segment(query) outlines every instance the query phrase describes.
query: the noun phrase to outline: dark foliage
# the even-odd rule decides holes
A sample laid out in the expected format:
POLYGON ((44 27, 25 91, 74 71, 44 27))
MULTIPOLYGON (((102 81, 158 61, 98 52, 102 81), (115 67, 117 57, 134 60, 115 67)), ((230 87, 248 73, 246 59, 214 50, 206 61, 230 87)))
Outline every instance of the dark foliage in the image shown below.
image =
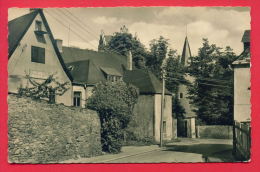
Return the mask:
POLYGON ((230 68, 231 63, 237 58, 230 47, 227 47, 223 52, 222 48, 218 47, 214 44, 210 45, 207 39, 203 39, 203 46, 199 49, 198 56, 194 57, 189 69, 189 74, 196 78, 189 90, 191 102, 196 107, 195 112, 202 122, 209 124, 228 125, 232 124, 233 104, 233 72, 230 68))
POLYGON ((101 124, 101 137, 102 147, 103 151, 112 153, 116 153, 120 152, 123 143, 124 135, 124 130, 128 125, 132 117, 134 105, 136 104, 138 96, 138 92, 137 88, 131 85, 127 85, 127 84, 121 81, 113 82, 100 83, 96 85, 93 91, 93 95, 89 99, 87 105, 88 108, 95 110, 99 113, 101 124))

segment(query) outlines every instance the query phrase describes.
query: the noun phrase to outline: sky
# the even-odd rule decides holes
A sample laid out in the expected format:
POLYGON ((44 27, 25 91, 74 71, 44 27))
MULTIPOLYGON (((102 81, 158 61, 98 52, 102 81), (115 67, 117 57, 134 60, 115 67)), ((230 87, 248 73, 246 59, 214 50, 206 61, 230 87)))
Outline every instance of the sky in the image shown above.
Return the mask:
MULTIPOLYGON (((149 44, 152 39, 156 39, 162 36, 169 39, 170 48, 177 50, 178 54, 181 54, 186 34, 190 44, 192 55, 197 55, 198 48, 202 46, 202 38, 208 38, 209 42, 218 46, 223 47, 230 46, 236 54, 240 54, 244 48, 241 40, 244 30, 250 29, 250 7, 128 7, 98 8, 94 8, 47 8, 43 9, 45 15, 55 38, 62 39, 65 46, 73 46, 97 50, 99 37, 102 29, 106 35, 111 35, 115 32, 118 32, 124 24, 129 30, 129 32, 137 36, 147 49, 149 49, 149 44)), ((23 8, 9 8, 8 21, 23 15, 29 13, 29 9, 23 8)))

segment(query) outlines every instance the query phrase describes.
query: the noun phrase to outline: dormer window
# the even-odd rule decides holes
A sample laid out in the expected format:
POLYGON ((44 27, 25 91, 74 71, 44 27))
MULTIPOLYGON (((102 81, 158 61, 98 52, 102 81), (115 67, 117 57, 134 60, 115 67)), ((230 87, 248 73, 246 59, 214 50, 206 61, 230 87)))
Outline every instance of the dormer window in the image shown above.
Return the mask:
POLYGON ((107 75, 107 80, 113 82, 117 81, 122 80, 122 77, 120 76, 111 75, 107 75))
POLYGON ((108 81, 114 82, 117 81, 122 80, 122 74, 114 68, 102 67, 101 68, 101 69, 104 73, 107 80, 108 81))
POLYGON ((42 31, 42 22, 40 21, 36 21, 35 30, 36 31, 42 31))

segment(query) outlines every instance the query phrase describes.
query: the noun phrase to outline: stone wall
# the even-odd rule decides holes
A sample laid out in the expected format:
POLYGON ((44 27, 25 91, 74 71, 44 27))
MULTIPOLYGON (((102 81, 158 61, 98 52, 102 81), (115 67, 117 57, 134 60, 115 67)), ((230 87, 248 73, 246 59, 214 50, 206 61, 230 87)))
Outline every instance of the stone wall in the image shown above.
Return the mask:
POLYGON ((139 95, 137 104, 135 105, 134 112, 132 119, 129 124, 128 129, 127 129, 130 135, 132 133, 135 138, 131 138, 132 136, 127 136, 129 137, 131 137, 127 139, 134 139, 141 140, 147 138, 153 139, 154 133, 154 96, 152 95, 139 95))
POLYGON ((197 126, 197 134, 198 138, 204 138, 221 139, 232 139, 233 137, 233 128, 232 126, 222 125, 207 125, 205 126, 197 126))
POLYGON ((44 101, 33 101, 29 98, 19 98, 14 95, 8 95, 9 115, 8 123, 9 149, 9 162, 14 163, 51 163, 71 159, 76 159, 82 157, 89 157, 101 154, 100 123, 99 118, 96 112, 86 109, 68 107, 61 105, 57 105, 55 104, 51 105, 44 101))

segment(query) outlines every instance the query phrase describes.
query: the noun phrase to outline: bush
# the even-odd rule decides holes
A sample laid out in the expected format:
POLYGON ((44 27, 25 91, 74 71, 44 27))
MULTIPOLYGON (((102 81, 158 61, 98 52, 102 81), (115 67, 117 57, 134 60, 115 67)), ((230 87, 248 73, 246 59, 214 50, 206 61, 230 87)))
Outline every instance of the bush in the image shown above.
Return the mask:
POLYGON ((101 124, 101 139, 102 147, 103 151, 112 153, 116 153, 120 152, 123 142, 124 134, 124 130, 127 126, 131 119, 133 112, 134 105, 136 104, 138 97, 138 90, 136 87, 127 84, 121 81, 113 82, 100 83, 96 85, 93 91, 93 95, 88 99, 87 107, 96 111, 99 113, 101 124))

